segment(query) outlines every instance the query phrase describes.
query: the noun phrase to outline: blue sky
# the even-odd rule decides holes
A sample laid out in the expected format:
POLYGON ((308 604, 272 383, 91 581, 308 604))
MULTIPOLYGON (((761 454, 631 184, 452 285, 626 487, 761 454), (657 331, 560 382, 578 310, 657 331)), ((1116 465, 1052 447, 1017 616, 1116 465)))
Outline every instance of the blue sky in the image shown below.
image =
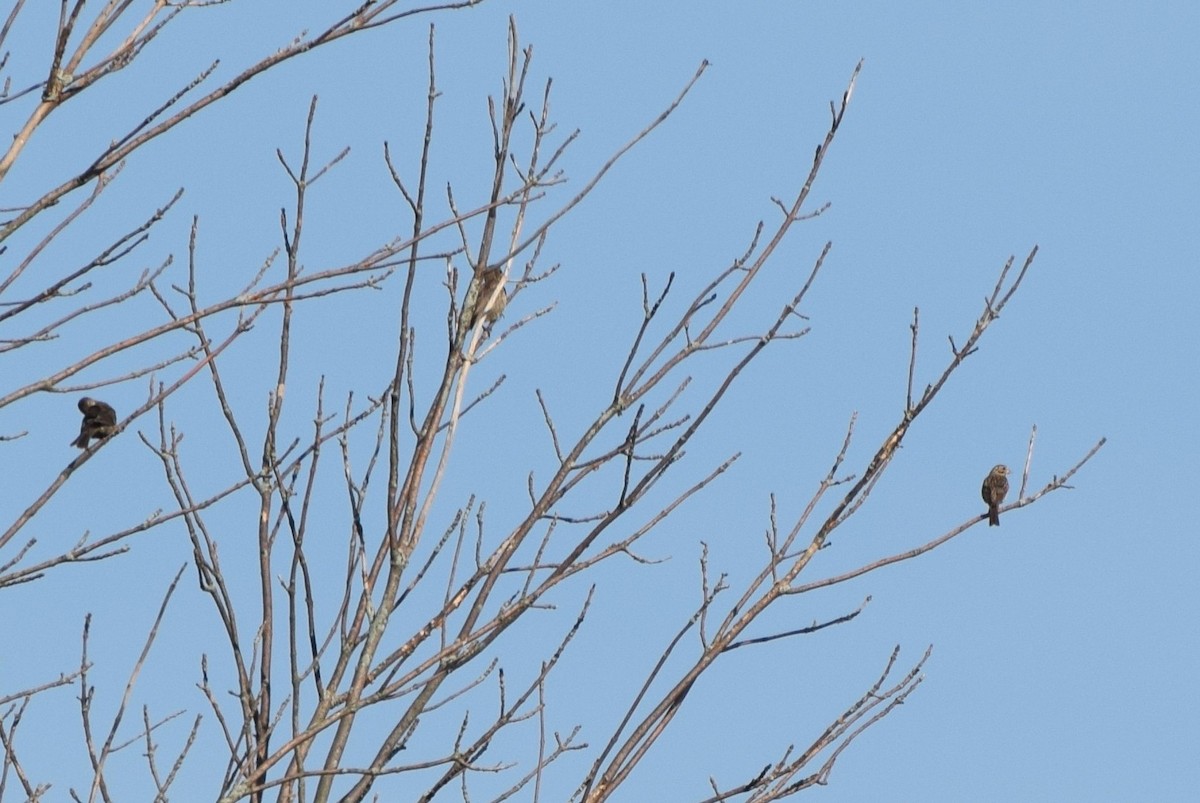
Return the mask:
MULTIPOLYGON (((439 106, 434 185, 477 200, 485 195, 491 146, 484 99, 499 89, 508 14, 534 52, 532 96, 553 76, 552 112, 561 132, 583 131, 565 158, 571 194, 621 145, 659 113, 706 58, 712 65, 676 114, 625 159, 551 237, 544 262, 562 269, 514 300, 514 317, 554 302, 555 313, 520 332, 477 371, 480 390, 502 372, 509 378, 489 409, 463 422, 462 458, 450 471, 446 510, 477 491, 501 520, 523 502, 524 473, 548 457, 532 389, 545 389, 568 423, 598 410, 617 361, 608 336, 625 345, 639 317, 641 272, 659 284, 675 270, 679 304, 745 249, 756 222, 778 214, 770 198, 794 195, 857 61, 864 60, 851 107, 812 195, 830 210, 796 229, 736 325, 760 326, 799 285, 826 240, 834 245, 806 307, 812 334, 771 351, 748 371, 679 468, 681 485, 739 450, 737 467, 644 542, 643 551, 668 562, 601 573, 594 611, 549 690, 555 729, 593 723, 584 740, 599 743, 613 706, 696 604, 699 542, 735 581, 753 570, 773 492, 786 522, 799 513, 838 449, 850 414, 859 414, 849 466, 859 472, 901 413, 913 307, 922 309, 918 385, 932 380, 947 359, 947 334, 963 341, 1006 259, 1040 249, 1024 288, 917 426, 870 500, 802 579, 814 579, 924 543, 981 511, 977 486, 993 463, 1023 464, 1031 427, 1038 427, 1030 484, 1039 487, 1074 464, 1102 436, 1109 442, 1067 489, 1005 516, 1000 529, 977 527, 933 553, 783 606, 759 634, 835 617, 873 598, 856 621, 809 636, 734 653, 698 685, 670 735, 621 793, 624 801, 703 798, 709 774, 726 784, 750 777, 791 743, 805 744, 873 681, 898 643, 904 670, 933 644, 922 687, 841 756, 828 787, 808 793, 825 801, 1183 800, 1198 787, 1200 734, 1196 494, 1200 349, 1193 324, 1200 287, 1200 158, 1197 154, 1200 7, 1184 2, 1062 4, 485 2, 476 8, 402 23, 321 49, 254 81, 131 160, 99 216, 47 257, 67 265, 87 260, 116 220, 131 227, 183 185, 187 193, 129 272, 173 255, 181 268, 193 214, 213 294, 244 281, 278 244, 278 217, 291 192, 274 154, 298 155, 310 96, 320 96, 314 138, 319 161, 349 146, 351 155, 313 189, 305 262, 315 268, 359 257, 407 225, 380 158, 384 140, 411 165, 423 121, 427 22, 437 23, 439 106)), ((297 34, 335 19, 323 2, 295 2, 287 11, 237 2, 184 16, 130 69, 47 123, 0 191, 5 208, 81 164, 214 58, 227 78, 297 34)), ((132 589, 163 589, 190 553, 181 532, 160 528, 113 562, 70 568, 5 594, 4 644, 30 644, 31 661, 7 651, 0 666, 4 689, 72 666, 78 642, 39 643, 39 632, 77 633, 83 611, 94 611, 103 667, 121 680, 149 623, 130 615, 132 589)), ((38 523, 39 538, 66 540, 130 525, 167 501, 160 469, 131 432, 90 461, 38 523)), ((389 351, 392 294, 331 304, 326 318, 303 320, 296 339, 313 361, 296 379, 289 423, 304 433, 319 373, 334 399, 377 392, 388 369, 357 347, 374 330, 389 351)), ((0 508, 9 522, 69 459, 75 396, 36 396, 0 411, 0 429, 32 432, 5 447, 14 466, 0 508)), ((214 626, 189 570, 167 634, 146 680, 196 671, 193 635, 214 626)), ((212 489, 233 474, 204 387, 174 401, 212 489)), ((245 415, 262 420, 270 337, 229 361, 245 415)), ((30 377, 74 351, 55 343, 30 362, 7 361, 8 376, 30 377)), ((47 49, 24 49, 16 35, 12 71, 38 75, 47 49)), ((65 726, 31 725, 26 749, 37 756, 65 726)), ((106 392, 124 410, 141 403, 146 385, 132 382, 106 392)), ((426 285, 433 344, 443 297, 434 279, 426 285)), ((587 590, 581 583, 558 600, 568 620, 587 590)), ((12 130, 28 112, 17 102, 0 110, 12 130)), ((47 42, 33 15, 20 34, 47 42)), ((512 638, 544 643, 531 626, 512 638)), ((109 317, 115 339, 129 322, 109 317)))

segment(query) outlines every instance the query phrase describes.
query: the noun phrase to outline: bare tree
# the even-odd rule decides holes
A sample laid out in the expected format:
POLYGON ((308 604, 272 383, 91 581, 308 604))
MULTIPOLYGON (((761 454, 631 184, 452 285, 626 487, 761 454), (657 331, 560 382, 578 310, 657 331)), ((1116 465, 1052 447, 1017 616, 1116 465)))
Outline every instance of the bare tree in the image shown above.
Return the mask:
MULTIPOLYGON (((118 751, 140 751, 155 799, 167 801, 191 766, 201 767, 214 800, 356 801, 401 788, 405 799, 558 799, 549 789, 573 789, 573 800, 598 801, 612 797, 668 732, 697 682, 729 653, 753 648, 770 660, 771 644, 852 621, 867 603, 823 622, 764 635, 751 627, 787 601, 926 553, 984 521, 982 509, 926 543, 835 576, 813 576, 812 559, 866 502, 917 419, 931 406, 1021 287, 1037 253, 1004 263, 974 321, 931 370, 918 368, 919 313, 913 313, 907 395, 894 426, 862 466, 849 464, 854 418, 799 516, 781 522, 773 506, 753 577, 736 582, 710 562, 707 546, 695 541, 697 602, 658 612, 679 622, 673 639, 645 646, 645 665, 628 668, 637 693, 610 699, 617 723, 603 733, 585 723, 552 733, 546 689, 592 608, 592 590, 620 571, 648 564, 638 545, 730 468, 736 455, 688 478, 676 469, 729 390, 765 350, 807 334, 805 307, 831 247, 827 243, 789 294, 765 309, 748 298, 795 225, 822 213, 809 194, 849 110, 860 66, 854 68, 801 182, 773 220, 751 225, 746 249, 690 298, 676 299, 675 273, 642 276, 640 323, 610 337, 624 355, 589 412, 555 410, 556 377, 534 375, 548 461, 505 454, 508 475, 526 477, 526 495, 496 516, 475 496, 454 501, 447 477, 458 466, 469 478, 472 452, 459 438, 467 417, 486 419, 503 377, 481 387, 476 366, 504 363, 508 345, 553 312, 513 303, 524 291, 556 277, 542 257, 558 222, 577 208, 617 162, 670 116, 707 69, 703 63, 674 99, 573 193, 563 183, 574 132, 561 135, 550 114, 551 82, 534 88, 532 54, 510 22, 501 93, 489 102, 493 167, 479 203, 436 178, 438 85, 434 28, 428 28, 428 80, 421 150, 400 155, 385 146, 382 164, 409 213, 405 230, 341 263, 307 269, 308 202, 348 152, 326 159, 314 129, 320 104, 313 97, 298 153, 277 152, 295 197, 279 217, 279 250, 233 282, 202 259, 202 218, 193 218, 183 266, 170 259, 123 280, 153 230, 179 209, 179 191, 114 233, 102 251, 72 267, 47 257, 148 144, 288 60, 359 32, 474 2, 399 11, 395 0, 366 1, 316 36, 302 36, 215 88, 211 65, 96 154, 71 154, 70 175, 6 211, 0 227, 8 272, 0 279, 0 351, 8 362, 53 340, 67 345, 38 377, 0 387, 0 409, 38 395, 145 386, 144 399, 92 442, 0 524, 0 587, 8 591, 77 563, 100 563, 137 548, 147 532, 187 541, 193 568, 164 567, 161 582, 122 590, 150 625, 123 690, 95 683, 91 617, 83 621, 79 664, 44 668, 44 679, 27 688, 0 689, 1 788, 37 801, 61 778, 22 750, 21 734, 44 700, 74 689, 88 786, 70 788, 73 799, 126 799, 130 774, 111 769, 118 751), (31 533, 52 500, 74 492, 77 470, 133 431, 158 466, 173 504, 117 530, 93 536, 86 515, 71 548, 46 550, 31 533), (363 385, 345 398, 327 399, 321 365, 294 344, 294 331, 342 298, 399 287, 389 331, 361 353, 363 385), (134 709, 144 671, 179 596, 190 591, 197 634, 194 677, 168 680, 179 709, 166 714, 134 709), (310 429, 300 431, 285 414, 288 386, 317 388, 310 429), (198 452, 217 442, 234 445, 223 465, 237 476, 217 484, 197 469, 198 452), (547 646, 541 655, 514 654, 511 636, 518 626, 541 628, 547 646), (238 371, 237 347, 251 341, 271 351, 270 370, 238 371), (183 389, 205 399, 219 430, 185 422, 183 389), (727 335, 735 308, 762 321, 756 332, 727 335), (589 589, 567 617, 538 618, 582 587, 589 589), (266 411, 246 402, 247 391, 267 395, 266 411)), ((139 19, 129 3, 64 1, 45 73, 27 87, 6 82, 2 105, 28 113, 0 161, 2 183, 53 114, 112 74, 139 64, 160 33, 212 3, 156 1, 139 19)), ((712 785, 708 800, 778 801, 826 780, 845 747, 917 689, 929 651, 902 664, 898 647, 829 726, 767 757, 753 777, 712 785)), ((1002 509, 1023 508, 1065 484, 1102 444, 1039 487, 1032 478, 1033 437, 1015 495, 1002 509)), ((0 34, 3 41, 26 8, 16 0, 0 34)))

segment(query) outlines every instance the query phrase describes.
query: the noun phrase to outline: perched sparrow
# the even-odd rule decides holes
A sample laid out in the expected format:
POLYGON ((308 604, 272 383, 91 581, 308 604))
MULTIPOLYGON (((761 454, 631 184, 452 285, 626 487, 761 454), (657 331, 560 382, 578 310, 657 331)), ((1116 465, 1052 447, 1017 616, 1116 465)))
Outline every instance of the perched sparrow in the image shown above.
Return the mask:
POLYGON ((91 438, 101 440, 110 436, 114 431, 117 420, 115 409, 106 403, 85 396, 78 402, 78 406, 83 415, 79 436, 70 445, 83 449, 87 448, 91 438))
POLYGON ((982 483, 981 494, 983 499, 988 506, 988 512, 989 526, 999 526, 999 507, 1009 490, 1009 484, 1008 480, 1009 470, 1004 464, 997 464, 982 483))
POLYGON ((477 279, 475 297, 469 301, 471 307, 468 317, 468 327, 474 326, 482 316, 486 324, 493 324, 503 313, 507 303, 507 296, 503 287, 504 275, 502 268, 489 268, 482 270, 477 279))

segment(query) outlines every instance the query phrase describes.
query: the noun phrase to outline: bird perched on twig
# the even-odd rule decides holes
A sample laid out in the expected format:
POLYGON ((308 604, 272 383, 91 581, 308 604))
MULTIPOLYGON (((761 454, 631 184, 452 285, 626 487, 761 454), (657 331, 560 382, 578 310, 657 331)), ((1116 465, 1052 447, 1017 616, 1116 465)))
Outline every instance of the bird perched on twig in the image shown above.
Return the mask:
POLYGON ((467 320, 468 328, 472 327, 482 318, 489 325, 495 322, 504 312, 507 302, 507 296, 504 289, 504 273, 502 268, 488 268, 481 271, 476 282, 474 297, 468 299, 469 312, 467 320))
POLYGON ((117 418, 114 408, 107 403, 84 396, 78 403, 78 407, 83 415, 79 435, 70 445, 83 449, 87 448, 91 439, 103 440, 112 435, 115 430, 117 418))
POLYGON ((1010 489, 1008 480, 1009 470, 1004 464, 996 464, 983 482, 981 492, 982 498, 988 506, 988 516, 989 526, 999 526, 999 507, 1010 489))

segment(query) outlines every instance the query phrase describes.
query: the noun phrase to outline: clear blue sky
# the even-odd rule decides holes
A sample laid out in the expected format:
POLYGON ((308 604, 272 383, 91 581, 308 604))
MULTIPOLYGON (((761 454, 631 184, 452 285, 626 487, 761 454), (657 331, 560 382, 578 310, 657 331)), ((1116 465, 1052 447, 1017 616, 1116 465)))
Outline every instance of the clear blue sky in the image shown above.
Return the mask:
MULTIPOLYGON (((784 629, 834 617, 873 597, 855 622, 781 644, 735 652, 696 688, 673 733, 627 785, 622 801, 702 798, 710 774, 726 785, 752 777, 790 743, 804 745, 873 681, 896 643, 905 669, 932 643, 925 681, 907 704, 862 736, 841 758, 820 801, 1186 800, 1200 787, 1200 671, 1196 457, 1200 442, 1196 301, 1200 294, 1200 6, 1185 2, 1053 4, 758 2, 753 3, 487 2, 478 7, 350 38, 265 76, 154 145, 113 188, 110 214, 134 223, 184 185, 188 192, 142 258, 147 268, 171 253, 182 267, 192 214, 201 217, 201 254, 220 279, 253 271, 278 243, 278 209, 291 201, 273 150, 298 155, 309 97, 321 96, 314 139, 323 158, 353 149, 313 195, 307 261, 314 268, 355 258, 408 225, 380 160, 385 139, 411 164, 424 113, 426 25, 436 21, 440 90, 437 178, 476 202, 484 196, 490 148, 485 96, 498 91, 509 13, 534 51, 534 88, 554 77, 552 110, 560 131, 583 130, 564 163, 574 189, 673 98, 704 58, 713 64, 676 115, 624 160, 552 237, 546 261, 563 265, 556 277, 518 296, 514 315, 557 301, 556 314, 519 334, 475 378, 481 390, 503 371, 509 380, 490 411, 464 424, 464 444, 482 443, 484 415, 513 422, 489 442, 502 457, 546 449, 531 389, 552 388, 567 418, 597 409, 587 392, 611 387, 610 333, 626 344, 640 310, 639 274, 678 273, 679 302, 744 250, 755 224, 798 188, 856 62, 865 61, 849 113, 813 194, 831 209, 793 234, 745 325, 767 319, 798 284, 827 239, 834 247, 807 306, 812 335, 777 349, 750 370, 681 467, 680 483, 740 449, 745 456, 708 496, 694 500, 642 547, 667 563, 614 573, 552 690, 553 728, 615 716, 603 691, 624 671, 646 671, 646 646, 667 639, 696 604, 699 541, 709 543, 715 566, 741 578, 755 565, 772 491, 786 521, 800 511, 835 454, 852 411, 860 416, 850 464, 857 472, 901 413, 912 308, 922 308, 919 384, 931 380, 947 359, 947 335, 963 340, 1006 258, 1041 248, 1025 287, 910 437, 868 504, 812 567, 808 580, 921 544, 979 512, 978 483, 994 462, 1022 466, 1031 426, 1039 428, 1030 484, 1037 488, 1076 462, 1101 436, 1109 443, 1066 489, 1005 517, 1000 529, 977 528, 930 555, 796 601, 769 623, 784 629)), ((2 207, 80 164, 216 56, 228 77, 267 52, 338 17, 311 0, 282 11, 241 1, 175 23, 131 71, 46 126, 0 193, 2 207)), ((124 622, 137 583, 161 589, 190 554, 182 534, 164 529, 133 543, 133 554, 4 593, 2 688, 71 667, 78 643, 39 644, 36 636, 95 611, 114 679, 131 663, 148 621, 124 622)), ((38 537, 66 540, 131 524, 168 501, 156 464, 130 431, 86 466, 78 483, 118 479, 132 489, 113 501, 84 486, 44 515, 38 537)), ((31 428, 28 439, 5 446, 5 464, 28 466, 0 499, 6 525, 68 460, 74 398, 53 395, 0 410, 0 429, 31 428)), ((311 321, 297 336, 314 363, 295 389, 294 427, 304 433, 316 375, 327 374, 333 394, 378 392, 381 374, 344 358, 387 309, 372 302, 335 320, 311 321)), ((496 511, 519 510, 526 469, 496 456, 457 464, 447 507, 479 489, 496 511)), ((202 631, 214 625, 189 572, 173 615, 202 631)), ((150 670, 195 675, 197 658, 171 635, 150 670)), ((268 384, 252 383, 261 367, 248 358, 229 370, 246 382, 245 414, 260 417, 268 384)), ((106 221, 96 221, 54 256, 69 265, 89 259, 106 221)), ((49 40, 31 25, 41 50, 10 40, 15 69, 39 75, 49 40)), ((200 388, 177 399, 179 420, 210 404, 200 388)), ((29 729, 27 751, 58 749, 49 730, 29 729)), ((126 409, 142 401, 144 384, 109 392, 126 409)), ((25 106, 10 103, 0 114, 10 130, 24 120, 25 106)), ((563 593, 564 611, 582 600, 582 585, 563 593)), ((4 366, 13 375, 32 376, 41 364, 4 366)))

